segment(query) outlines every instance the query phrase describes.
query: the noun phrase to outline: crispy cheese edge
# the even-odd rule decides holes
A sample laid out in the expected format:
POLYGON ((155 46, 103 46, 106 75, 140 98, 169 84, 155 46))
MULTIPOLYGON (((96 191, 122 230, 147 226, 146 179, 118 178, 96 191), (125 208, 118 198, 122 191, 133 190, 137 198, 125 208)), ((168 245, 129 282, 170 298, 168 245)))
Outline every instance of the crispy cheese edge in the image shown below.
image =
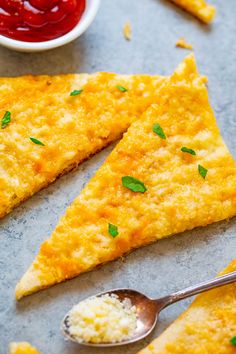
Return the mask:
POLYGON ((170 0, 174 3, 193 15, 199 19, 203 22, 207 24, 213 21, 216 11, 215 7, 206 3, 204 0, 170 0))

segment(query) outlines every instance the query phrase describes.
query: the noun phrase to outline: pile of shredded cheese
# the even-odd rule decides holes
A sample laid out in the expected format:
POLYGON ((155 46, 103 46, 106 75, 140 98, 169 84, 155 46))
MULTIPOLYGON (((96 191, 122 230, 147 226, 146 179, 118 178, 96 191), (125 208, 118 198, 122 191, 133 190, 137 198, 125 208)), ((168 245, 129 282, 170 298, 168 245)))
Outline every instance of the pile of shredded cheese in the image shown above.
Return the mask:
POLYGON ((126 299, 122 301, 114 294, 110 295, 106 294, 100 297, 92 297, 81 302, 73 307, 69 314, 69 318, 70 334, 77 339, 79 343, 87 342, 94 343, 111 342, 113 343, 122 341, 131 337, 137 326, 136 307, 131 304, 130 300, 126 299))

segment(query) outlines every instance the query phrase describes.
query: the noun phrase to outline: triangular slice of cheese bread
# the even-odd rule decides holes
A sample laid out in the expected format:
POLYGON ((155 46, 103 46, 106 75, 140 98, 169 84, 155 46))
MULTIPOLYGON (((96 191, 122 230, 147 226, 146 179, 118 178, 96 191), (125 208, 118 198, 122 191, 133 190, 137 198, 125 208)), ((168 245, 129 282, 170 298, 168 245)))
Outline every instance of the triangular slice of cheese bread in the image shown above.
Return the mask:
MULTIPOLYGON (((236 354, 236 348, 232 343, 234 336, 236 344, 236 283, 235 283, 209 291, 198 296, 186 311, 155 340, 138 354, 184 354, 236 354)), ((222 274, 236 271, 236 258, 225 270, 222 274)))
POLYGON ((81 162, 121 136, 124 131, 156 100, 160 87, 166 79, 165 77, 142 75, 119 75, 108 73, 99 73, 90 75, 86 74, 49 76, 29 76, 14 78, 0 78, 0 218, 11 211, 15 206, 52 182, 61 175, 76 167, 81 162), (6 112, 10 112, 10 122, 8 121, 9 113, 5 117, 6 112))
POLYGON ((236 212, 236 166, 220 135, 213 112, 209 104, 205 80, 197 73, 194 58, 190 54, 163 87, 157 100, 157 104, 149 108, 140 120, 133 123, 121 141, 75 201, 67 210, 50 238, 44 242, 36 259, 18 284, 16 290, 16 297, 18 298, 54 284, 76 276, 81 273, 89 270, 100 264, 117 258, 133 249, 165 237, 199 226, 204 226, 217 221, 234 216, 236 212), (196 155, 181 151, 182 147, 194 150, 196 155), (125 176, 130 176, 142 182, 137 184, 129 178, 121 179, 125 176), (125 187, 122 183, 134 189, 145 193, 134 192, 125 187), (108 231, 109 224, 115 225, 119 232, 113 227, 108 231), (166 139, 161 138, 164 134, 166 139))
POLYGON ((14 342, 10 344, 9 353, 10 354, 39 354, 39 352, 27 342, 14 342))
POLYGON ((213 20, 216 11, 214 6, 207 4, 205 0, 170 0, 173 2, 198 18, 205 23, 209 23, 213 20))

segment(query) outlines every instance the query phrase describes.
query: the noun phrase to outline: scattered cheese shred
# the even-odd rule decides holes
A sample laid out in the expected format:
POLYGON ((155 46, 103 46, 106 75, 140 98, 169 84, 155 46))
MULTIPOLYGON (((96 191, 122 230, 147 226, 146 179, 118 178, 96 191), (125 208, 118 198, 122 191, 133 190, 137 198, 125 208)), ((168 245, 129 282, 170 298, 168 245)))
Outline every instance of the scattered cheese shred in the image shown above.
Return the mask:
POLYGON ((205 23, 211 23, 215 15, 216 10, 214 6, 207 4, 205 0, 170 0, 174 3, 181 7, 185 10, 192 14, 199 19, 205 23))
POLYGON ((76 338, 81 343, 85 342, 96 343, 101 343, 111 342, 113 343, 122 341, 131 337, 137 325, 136 314, 136 307, 132 305, 129 299, 119 300, 118 296, 114 294, 106 294, 99 297, 92 297, 81 302, 73 307, 69 314, 69 318, 70 334, 76 338))
POLYGON ((193 46, 189 43, 186 42, 185 38, 181 37, 183 38, 179 38, 176 42, 176 47, 185 48, 183 49, 188 49, 192 50, 193 48, 193 46))
POLYGON ((9 354, 39 354, 39 352, 27 342, 20 342, 18 343, 14 342, 10 344, 9 350, 9 354))
POLYGON ((131 25, 129 21, 127 21, 124 26, 123 29, 123 33, 126 40, 130 41, 131 39, 131 33, 132 35, 131 29, 131 25))
MULTIPOLYGON (((236 282, 228 285, 211 290, 198 296, 184 313, 175 321, 156 339, 138 354, 207 354, 236 354, 236 347, 231 344, 230 339, 236 335, 236 282)), ((220 274, 224 274, 236 271, 236 259, 234 259, 225 270, 220 274)))

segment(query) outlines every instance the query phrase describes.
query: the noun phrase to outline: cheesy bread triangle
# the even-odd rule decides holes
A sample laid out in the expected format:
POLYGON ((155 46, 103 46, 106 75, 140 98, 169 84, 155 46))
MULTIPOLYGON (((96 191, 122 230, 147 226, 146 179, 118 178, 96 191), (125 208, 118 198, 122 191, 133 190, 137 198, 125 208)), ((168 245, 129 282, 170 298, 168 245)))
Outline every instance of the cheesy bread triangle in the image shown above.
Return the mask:
POLYGON ((122 133, 155 101, 161 86, 165 81, 166 77, 142 75, 119 75, 108 73, 98 73, 93 75, 83 74, 50 76, 29 76, 14 78, 0 78, 0 218, 8 213, 21 202, 48 185, 61 175, 73 169, 80 163, 115 140, 121 137, 122 133))
POLYGON ((216 12, 215 7, 209 4, 207 4, 205 0, 170 0, 173 2, 195 16, 196 17, 205 23, 210 23, 214 18, 216 12))
POLYGON ((190 54, 162 88, 156 104, 148 109, 141 119, 133 123, 123 138, 74 202, 67 210, 50 238, 42 244, 40 251, 35 260, 16 287, 16 295, 17 299, 41 289, 76 276, 100 264, 113 260, 138 247, 168 236, 199 226, 204 226, 217 221, 234 216, 236 212, 236 166, 220 135, 213 112, 209 104, 204 78, 197 73, 194 58, 190 54), (196 155, 180 151, 183 146, 195 151, 196 155), (122 177, 129 176, 123 182, 138 192, 134 192, 122 185, 122 177), (199 174, 199 166, 208 170, 205 180, 201 169, 199 174), (115 225, 119 232, 113 227, 109 230, 109 224, 115 225), (158 134, 158 127, 163 129, 162 134, 158 134), (132 178, 138 179, 141 183, 136 183, 132 178), (164 133, 167 139, 161 138, 164 133))
POLYGON ((39 352, 27 342, 14 342, 10 344, 9 353, 10 354, 39 354, 39 352))
MULTIPOLYGON (((236 348, 231 342, 233 337, 236 337, 236 282, 229 285, 212 290, 202 294, 197 297, 186 311, 164 331, 161 335, 138 354, 184 354, 235 354, 236 348)), ((221 273, 223 274, 236 271, 236 259, 221 273)))

